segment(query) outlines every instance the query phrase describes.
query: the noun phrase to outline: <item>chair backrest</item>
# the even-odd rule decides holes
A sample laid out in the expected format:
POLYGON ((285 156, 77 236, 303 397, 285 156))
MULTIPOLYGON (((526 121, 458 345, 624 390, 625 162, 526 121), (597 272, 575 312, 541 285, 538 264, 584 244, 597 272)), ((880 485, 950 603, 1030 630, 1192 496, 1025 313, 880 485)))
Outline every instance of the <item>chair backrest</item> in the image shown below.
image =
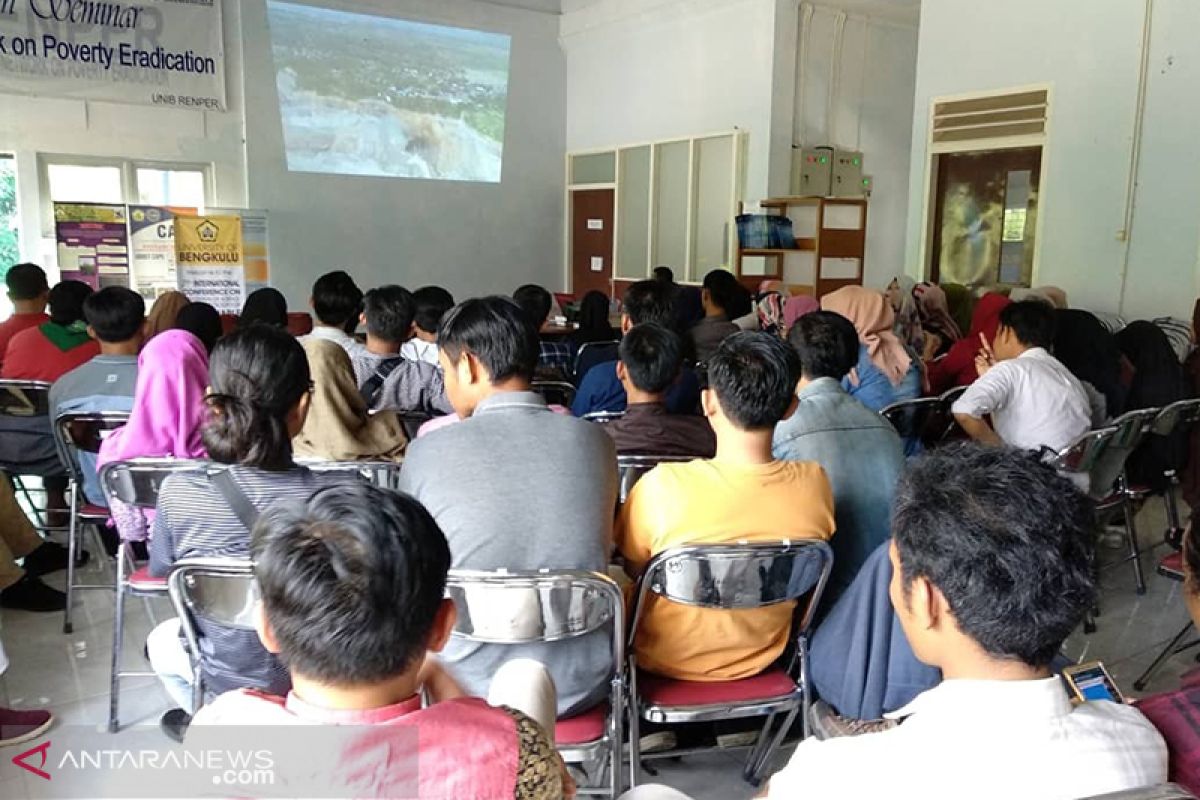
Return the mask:
POLYGON ((1192 333, 1190 320, 1172 317, 1158 317, 1151 321, 1163 331, 1180 361, 1184 360, 1188 355, 1192 346, 1192 333))
POLYGON ((4 379, 0 381, 0 417, 15 417, 19 418, 40 417, 49 417, 49 392, 51 384, 39 381, 4 379))
POLYGON ((609 341, 589 342, 581 345, 576 355, 573 367, 573 372, 576 382, 582 380, 586 371, 585 367, 589 368, 596 364, 616 360, 619 346, 619 340, 611 340, 609 341))
POLYGON ((583 415, 582 419, 600 424, 605 424, 620 419, 625 416, 625 412, 601 411, 587 413, 583 415))
POLYGON ((454 635, 468 641, 505 644, 560 641, 574 638, 607 628, 613 637, 614 663, 618 671, 623 663, 624 609, 621 590, 610 577, 594 572, 570 570, 507 571, 481 571, 451 570, 447 579, 447 594, 454 602, 458 611, 454 635))
POLYGON ((759 608, 792 601, 805 603, 795 615, 795 633, 807 633, 832 568, 833 554, 829 544, 818 540, 783 540, 761 543, 742 542, 716 545, 691 545, 663 551, 650 561, 639 580, 629 631, 631 639, 649 594, 653 594, 675 603, 711 609, 741 610, 759 608))
POLYGON ((1091 474, 1091 492, 1094 496, 1103 497, 1110 493, 1118 480, 1122 477, 1126 461, 1150 431, 1160 409, 1153 408, 1132 411, 1125 413, 1113 420, 1106 426, 1115 429, 1108 446, 1101 455, 1091 474))
POLYGON ((1200 399, 1187 399, 1174 402, 1161 409, 1151 425, 1150 433, 1161 436, 1170 436, 1190 430, 1200 419, 1200 399))
POLYGON ((1162 784, 1153 786, 1116 792, 1102 795, 1096 795, 1080 800, 1196 800, 1196 796, 1179 785, 1173 784, 1162 784))
POLYGON ((408 440, 412 441, 416 439, 421 426, 432 419, 433 416, 425 413, 417 412, 405 412, 398 415, 401 426, 408 440))
POLYGON ((952 439, 962 438, 966 436, 954 417, 952 409, 955 402, 961 398, 969 387, 959 385, 944 392, 937 398, 940 402, 941 430, 936 442, 945 442, 952 439))
POLYGON ((661 463, 680 463, 695 460, 694 456, 646 455, 618 455, 617 462, 619 481, 619 487, 618 498, 620 503, 624 503, 638 480, 648 472, 661 463))
POLYGON ((335 472, 356 473, 377 487, 398 491, 401 467, 401 463, 390 461, 309 461, 305 460, 304 464, 308 469, 319 472, 335 472))
POLYGON ((1118 429, 1111 426, 1087 432, 1047 461, 1048 464, 1059 471, 1088 477, 1095 469, 1101 457, 1110 445, 1118 429))
POLYGON ((125 504, 142 509, 155 509, 163 481, 172 473, 204 469, 212 463, 204 460, 143 458, 106 464, 100 471, 100 482, 105 495, 110 502, 115 499, 125 504))
POLYGON ((89 412, 87 413, 65 413, 57 416, 52 427, 52 431, 60 459, 73 479, 77 481, 81 480, 81 473, 78 458, 79 453, 98 454, 105 435, 125 425, 129 418, 129 412, 89 412))
POLYGON ((199 619, 229 628, 255 630, 255 609, 259 596, 252 563, 249 559, 203 557, 183 559, 175 563, 168 577, 168 590, 183 632, 192 653, 201 653, 195 622, 199 619))
POLYGON ((555 380, 534 380, 531 385, 531 390, 542 395, 548 404, 555 404, 570 408, 573 403, 577 389, 571 382, 555 380))
POLYGON ((902 438, 908 440, 918 440, 925 444, 931 444, 940 439, 945 427, 942 418, 942 403, 938 397, 905 400, 891 404, 881 409, 879 413, 892 424, 902 438))

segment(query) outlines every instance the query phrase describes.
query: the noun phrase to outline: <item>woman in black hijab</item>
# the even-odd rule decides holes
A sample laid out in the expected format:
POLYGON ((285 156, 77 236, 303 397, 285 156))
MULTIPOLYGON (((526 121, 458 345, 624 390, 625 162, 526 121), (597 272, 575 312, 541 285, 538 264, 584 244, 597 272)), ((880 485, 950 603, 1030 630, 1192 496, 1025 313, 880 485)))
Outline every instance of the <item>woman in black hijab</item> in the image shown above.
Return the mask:
POLYGON ((1061 362, 1081 381, 1088 383, 1105 398, 1105 416, 1112 419, 1125 411, 1127 388, 1122 382, 1121 352, 1114 337, 1092 313, 1077 309, 1060 309, 1055 312, 1057 329, 1054 341, 1054 356, 1061 362))
MULTIPOLYGON (((1161 408, 1188 396, 1183 367, 1166 334, 1155 324, 1145 321, 1135 321, 1117 333, 1115 338, 1121 351, 1134 367, 1135 371, 1126 402, 1126 410, 1161 408)), ((1168 486, 1163 474, 1167 469, 1182 470, 1187 458, 1187 436, 1166 437, 1149 435, 1125 463, 1130 484, 1147 486, 1157 492, 1168 486)))

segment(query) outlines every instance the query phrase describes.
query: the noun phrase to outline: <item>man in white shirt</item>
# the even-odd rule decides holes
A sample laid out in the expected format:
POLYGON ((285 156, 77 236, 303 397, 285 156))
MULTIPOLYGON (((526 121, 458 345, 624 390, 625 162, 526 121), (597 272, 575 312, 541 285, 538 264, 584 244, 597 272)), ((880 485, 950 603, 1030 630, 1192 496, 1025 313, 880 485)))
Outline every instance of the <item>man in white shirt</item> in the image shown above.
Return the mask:
POLYGON ((419 289, 412 293, 415 309, 413 336, 401 346, 400 355, 409 360, 425 362, 440 368, 438 353, 437 334, 441 319, 455 304, 453 296, 444 288, 437 286, 427 286, 419 289))
POLYGON ((979 377, 953 405, 952 411, 956 420, 973 439, 988 444, 1004 444, 1028 450, 1039 450, 1044 447, 1060 451, 1091 428, 1092 414, 1087 392, 1077 378, 1047 351, 1054 339, 1055 324, 1053 308, 1037 301, 1024 301, 1008 305, 1001 313, 999 330, 992 345, 985 341, 975 362, 979 377), (993 420, 990 427, 986 420, 989 414, 993 420))
POLYGON ((311 333, 299 339, 302 343, 309 339, 322 339, 332 341, 345 349, 352 360, 366 348, 351 335, 358 323, 363 299, 363 294, 349 274, 340 270, 321 275, 313 285, 310 302, 315 318, 315 324, 311 333))
POLYGON ((1167 777, 1167 751, 1159 734, 1135 707, 1100 700, 1073 706, 1064 683, 1050 669, 1051 660, 1094 602, 1096 588, 1090 564, 1092 514, 1089 502, 1064 478, 1023 451, 964 443, 941 448, 911 464, 899 483, 893 521, 891 598, 901 625, 918 659, 941 670, 945 681, 890 716, 901 722, 885 732, 801 743, 788 764, 770 780, 767 798, 890 797, 1068 800, 1162 783, 1167 777))

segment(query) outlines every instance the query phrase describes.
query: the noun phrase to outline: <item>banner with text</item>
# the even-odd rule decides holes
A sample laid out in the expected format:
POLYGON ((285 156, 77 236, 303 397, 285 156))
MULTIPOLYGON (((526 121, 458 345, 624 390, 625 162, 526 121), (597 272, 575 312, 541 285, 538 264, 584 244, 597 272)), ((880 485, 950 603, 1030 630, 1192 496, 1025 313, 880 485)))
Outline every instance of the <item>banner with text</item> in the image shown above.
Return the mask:
POLYGON ((243 251, 246 293, 248 294, 258 289, 271 286, 268 228, 268 214, 266 210, 255 209, 210 208, 206 210, 211 214, 239 216, 242 222, 243 251))
POLYGON ((191 301, 209 303, 222 313, 239 313, 245 298, 245 279, 241 218, 234 216, 190 216, 180 215, 175 218, 174 230, 178 287, 191 301))
POLYGON ((57 247, 57 260, 61 278, 86 282, 96 289, 114 285, 129 286, 129 255, 126 205, 64 203, 54 202, 54 210, 57 247))
POLYGON ((225 110, 226 97, 220 0, 0 0, 0 92, 216 110, 225 110))
POLYGON ((174 221, 177 214, 193 216, 198 212, 196 208, 177 208, 158 206, 132 205, 129 209, 130 255, 133 288, 147 298, 154 298, 163 293, 177 288, 174 221))

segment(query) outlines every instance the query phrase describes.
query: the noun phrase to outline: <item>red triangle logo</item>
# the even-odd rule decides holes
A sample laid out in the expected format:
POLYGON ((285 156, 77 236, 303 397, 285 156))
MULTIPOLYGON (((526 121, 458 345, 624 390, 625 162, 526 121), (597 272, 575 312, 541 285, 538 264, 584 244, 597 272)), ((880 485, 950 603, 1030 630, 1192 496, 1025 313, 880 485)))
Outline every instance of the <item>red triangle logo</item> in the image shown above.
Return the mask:
POLYGON ((48 749, 51 743, 48 739, 46 742, 17 755, 12 758, 12 762, 16 765, 38 776, 47 780, 51 779, 51 775, 42 768, 46 766, 48 758, 48 749), (40 755, 40 764, 36 767, 29 763, 26 763, 25 759, 35 754, 40 755))

